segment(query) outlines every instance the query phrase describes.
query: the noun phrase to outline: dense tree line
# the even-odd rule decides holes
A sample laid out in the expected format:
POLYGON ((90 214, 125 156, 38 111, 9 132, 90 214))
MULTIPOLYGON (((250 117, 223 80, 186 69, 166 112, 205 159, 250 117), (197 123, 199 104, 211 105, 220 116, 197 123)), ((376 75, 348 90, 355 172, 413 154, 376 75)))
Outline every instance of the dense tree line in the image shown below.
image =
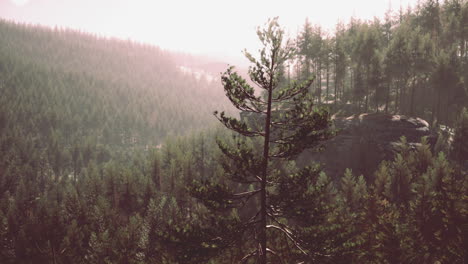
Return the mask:
POLYGON ((257 33, 264 47, 258 59, 246 52, 246 56, 252 63, 248 74, 252 81, 265 92, 260 96, 255 95, 254 89, 230 67, 222 76, 222 82, 227 96, 235 107, 242 111, 241 119, 228 117, 223 113, 214 115, 229 129, 236 132, 230 141, 216 141, 225 158, 220 158, 224 171, 222 178, 198 182, 189 187, 190 194, 197 198, 207 210, 209 226, 195 225, 185 229, 169 226, 163 236, 171 238, 167 243, 177 245, 180 251, 176 262, 183 263, 211 261, 218 263, 426 263, 438 262, 463 263, 466 258, 463 224, 467 217, 466 153, 457 152, 462 149, 466 114, 464 109, 457 122, 456 141, 446 152, 460 159, 449 162, 443 151, 434 157, 425 137, 418 146, 411 147, 402 136, 399 151, 393 161, 383 161, 374 176, 368 180, 362 176, 355 177, 349 169, 343 177, 329 178, 316 164, 297 169, 294 160, 295 155, 333 134, 328 128, 327 110, 313 107, 313 98, 306 96, 313 79, 306 80, 301 84, 294 80, 285 80, 280 64, 287 64, 291 48, 288 44, 282 45, 282 32, 278 27, 277 21, 273 19, 257 33), (281 162, 282 158, 290 162, 281 162))
MULTIPOLYGON (((84 216, 92 211, 91 207, 81 207, 87 204, 108 203, 107 197, 96 200, 86 200, 106 189, 113 195, 112 206, 129 201, 125 210, 146 210, 147 204, 138 207, 130 197, 119 198, 121 191, 125 189, 128 195, 135 195, 132 188, 143 179, 138 175, 144 166, 131 163, 145 163, 148 155, 170 136, 188 134, 206 127, 214 122, 210 114, 214 108, 225 108, 225 98, 216 88, 219 84, 193 75, 181 72, 173 55, 156 47, 121 40, 109 39, 64 29, 51 29, 0 21, 0 188, 2 224, 0 262, 27 263, 63 263, 63 256, 76 249, 71 262, 86 262, 79 255, 85 256, 82 247, 101 241, 91 235, 88 224, 100 225, 104 224, 84 216), (103 172, 112 167, 112 177, 102 181, 103 172), (70 207, 64 212, 69 199, 79 201, 70 207), (68 232, 75 232, 70 237, 64 237, 68 232), (90 196, 82 192, 96 192, 90 196), (125 188, 118 187, 124 181, 125 188)), ((111 221, 109 211, 105 221, 111 221)), ((166 188, 166 183, 160 183, 161 188, 166 188)), ((152 184, 147 190, 155 191, 152 184)), ((111 216, 121 217, 119 212, 111 216)))
MULTIPOLYGON (((66 29, 51 29, 0 21, 0 32, 2 36, 0 40, 2 105, 16 114, 28 116, 26 111, 39 112, 38 116, 43 116, 42 112, 47 111, 39 108, 49 108, 48 112, 58 115, 55 122, 74 124, 66 132, 78 131, 98 126, 100 131, 89 131, 94 135, 116 131, 123 136, 111 143, 123 142, 133 138, 140 143, 157 145, 169 134, 180 134, 193 129, 201 128, 213 121, 209 114, 213 109, 221 107, 227 102, 219 88, 219 84, 181 72, 173 55, 156 47, 127 41, 104 38, 66 29), (87 120, 70 120, 70 118, 83 118, 87 120), (17 105, 12 103, 18 99, 17 105), (32 109, 20 109, 28 107, 32 109)), ((18 123, 15 116, 10 122, 18 123)))
POLYGON ((353 18, 347 25, 339 21, 333 33, 326 33, 319 25, 313 26, 307 20, 297 38, 297 46, 301 56, 288 66, 290 73, 305 78, 312 73, 317 75, 318 80, 312 89, 318 103, 324 103, 334 107, 335 111, 341 110, 348 114, 358 112, 384 112, 419 116, 433 123, 454 125, 456 113, 468 104, 468 89, 466 84, 468 76, 467 42, 468 38, 468 2, 461 0, 451 0, 445 1, 428 0, 419 2, 413 9, 394 11, 389 9, 382 20, 376 18, 371 21, 363 21, 353 18))
MULTIPOLYGON (((2 167, 1 176, 10 175, 18 178, 18 183, 8 186, 3 186, 0 207, 0 246, 0 260, 4 263, 152 263, 155 261, 167 263, 167 258, 177 256, 177 250, 162 250, 158 244, 165 240, 160 231, 164 229, 163 221, 175 221, 173 226, 186 223, 185 215, 180 215, 175 205, 180 206, 185 209, 193 208, 197 211, 187 194, 185 184, 196 178, 201 179, 200 171, 205 171, 204 177, 216 178, 220 176, 221 168, 215 160, 216 154, 212 140, 202 135, 186 139, 169 139, 162 149, 149 155, 135 154, 131 157, 115 158, 100 165, 94 160, 81 170, 79 177, 51 177, 51 168, 46 167, 28 153, 28 160, 17 161, 14 157, 8 157, 7 162, 15 162, 16 166, 2 167), (200 155, 207 157, 203 160, 194 157, 200 155)), ((2 184, 6 184, 8 179, 2 178, 2 184)))
MULTIPOLYGON (((153 47, 125 41, 106 39, 73 31, 43 28, 0 22, 0 196, 0 263, 240 263, 253 263, 263 254, 272 263, 461 263, 467 262, 466 230, 468 197, 467 164, 468 111, 462 107, 466 104, 465 40, 462 33, 450 39, 447 32, 461 32, 466 2, 448 1, 440 6, 434 1, 426 1, 411 12, 401 11, 397 20, 387 16, 389 23, 352 21, 348 26, 339 25, 334 37, 326 38, 319 28, 306 24, 297 41, 297 58, 274 64, 267 49, 259 61, 248 55, 254 65, 250 72, 253 82, 263 84, 271 93, 260 94, 230 68, 221 78, 228 100, 238 108, 255 113, 268 113, 265 101, 271 96, 272 143, 272 163, 263 156, 265 143, 250 137, 254 134, 267 136, 260 125, 222 115, 217 116, 223 124, 242 135, 215 128, 204 132, 193 132, 217 120, 210 115, 211 109, 226 109, 226 105, 210 81, 181 73, 170 54, 153 47), (429 146, 424 138, 419 145, 409 145, 402 137, 399 152, 393 160, 383 161, 370 181, 348 170, 341 178, 325 174, 314 164, 301 168, 296 167, 293 155, 327 137, 328 111, 316 105, 328 105, 332 111, 382 111, 420 115, 454 127, 450 145, 429 146), (265 175, 263 190, 269 199, 263 202, 252 195, 259 193, 256 174, 265 175), (260 223, 256 216, 260 207, 271 219, 260 223), (271 72, 270 82, 263 78, 270 67, 271 72), (302 92, 309 85, 313 94, 302 92), (449 14, 459 14, 448 22, 449 14), (258 246, 263 239, 268 248, 258 246), (279 85, 274 93, 272 84, 279 85)), ((265 45, 272 45, 267 36, 259 34, 265 45)))
MULTIPOLYGON (((94 161, 83 169, 78 180, 66 177, 55 179, 47 176, 47 168, 41 168, 40 163, 31 161, 15 167, 15 175, 21 179, 12 190, 3 190, 0 202, 0 259, 4 263, 237 263, 251 252, 253 244, 245 242, 248 235, 239 233, 229 244, 220 238, 236 230, 231 219, 241 219, 250 215, 257 205, 250 205, 251 210, 240 211, 228 206, 222 214, 211 213, 220 209, 221 203, 201 203, 190 195, 186 184, 193 181, 204 182, 209 181, 213 186, 227 181, 220 158, 222 154, 213 138, 220 137, 229 142, 233 137, 219 132, 184 138, 169 139, 162 149, 146 157, 137 155, 130 159, 109 161, 99 167, 94 161)), ((289 215, 281 220, 295 235, 301 246, 301 251, 285 236, 268 232, 268 242, 283 262, 304 261, 311 263, 448 263, 462 263, 466 258, 466 240, 463 229, 467 219, 467 195, 466 174, 442 152, 434 156, 425 142, 413 150, 402 138, 401 150, 394 160, 383 162, 376 173, 374 182, 366 182, 363 177, 354 175, 349 170, 339 181, 334 181, 317 167, 310 167, 308 171, 294 174, 279 182, 281 195, 274 198, 289 215)))
POLYGON ((92 162, 100 164, 117 157, 127 157, 142 150, 156 148, 169 135, 183 135, 213 123, 210 113, 216 107, 223 108, 225 100, 223 94, 215 89, 219 84, 181 72, 171 54, 155 47, 119 40, 106 39, 74 31, 58 29, 51 29, 0 21, 0 121, 1 177, 2 191, 13 191, 21 179, 16 171, 18 164, 36 163, 32 169, 43 177, 79 177, 81 170, 92 162))

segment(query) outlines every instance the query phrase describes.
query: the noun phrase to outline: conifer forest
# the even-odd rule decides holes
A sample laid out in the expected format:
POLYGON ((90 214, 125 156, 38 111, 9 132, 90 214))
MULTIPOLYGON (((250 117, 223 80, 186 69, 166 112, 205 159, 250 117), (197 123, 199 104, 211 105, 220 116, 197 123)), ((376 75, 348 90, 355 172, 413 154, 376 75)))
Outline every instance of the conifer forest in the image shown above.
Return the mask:
POLYGON ((291 263, 468 264, 468 0, 423 0, 412 8, 389 9, 382 19, 340 21, 331 32, 305 19, 296 35, 286 34, 280 17, 272 17, 256 30, 260 51, 246 50, 242 53, 250 64, 246 67, 201 56, 167 50, 141 42, 108 37, 67 28, 54 28, 0 19, 0 264, 66 263, 177 264, 291 263))

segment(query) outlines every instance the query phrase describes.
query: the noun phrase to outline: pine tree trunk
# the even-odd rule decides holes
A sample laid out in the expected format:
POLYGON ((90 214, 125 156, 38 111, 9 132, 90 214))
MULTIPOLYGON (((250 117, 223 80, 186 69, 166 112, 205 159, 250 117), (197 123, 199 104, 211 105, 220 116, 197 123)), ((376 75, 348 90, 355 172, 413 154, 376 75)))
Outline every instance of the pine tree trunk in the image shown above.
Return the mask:
POLYGON ((321 87, 322 83, 322 74, 321 70, 322 70, 321 62, 319 62, 318 65, 318 71, 317 69, 318 75, 318 104, 321 105, 321 99, 322 91, 321 87))
POLYGON ((390 82, 388 83, 387 84, 387 92, 386 96, 385 109, 385 113, 389 113, 388 112, 389 107, 388 107, 390 99, 390 86, 391 86, 390 82))
POLYGON ((267 110, 265 124, 265 135, 264 142, 263 161, 261 183, 261 193, 260 198, 261 202, 260 215, 261 216, 260 223, 260 232, 259 237, 261 249, 260 256, 260 264, 267 264, 267 240, 266 236, 267 216, 266 192, 267 174, 269 155, 270 128, 271 118, 271 111, 273 86, 273 65, 275 65, 275 56, 273 53, 272 64, 271 62, 272 67, 270 69, 271 73, 269 85, 268 90, 268 95, 267 110))
POLYGON ((334 88, 334 99, 335 111, 337 111, 337 89, 338 91, 337 87, 338 89, 337 84, 338 82, 336 77, 336 73, 335 72, 334 88))
POLYGON ((465 42, 462 38, 462 40, 460 40, 460 56, 463 61, 465 53, 465 48, 464 46, 465 42))
POLYGON ((326 98, 328 104, 329 90, 329 63, 327 63, 326 72, 326 98))
MULTIPOLYGON (((350 80, 350 85, 348 89, 348 92, 351 93, 355 90, 355 76, 354 69, 351 69, 350 80)), ((352 98, 351 101, 354 101, 352 98)))
POLYGON ((380 111, 380 104, 378 99, 377 101, 377 92, 376 90, 376 95, 374 99, 375 101, 375 108, 377 113, 381 112, 380 111))
POLYGON ((366 114, 368 112, 369 102, 369 90, 370 74, 370 67, 368 63, 367 67, 367 71, 366 74, 367 72, 366 81, 366 91, 365 106, 365 110, 366 114))
POLYGON ((400 99, 400 80, 397 80, 396 95, 395 101, 394 112, 396 115, 398 112, 399 105, 400 99))
POLYGON ((336 56, 335 54, 334 61, 334 109, 335 107, 334 111, 337 111, 337 102, 338 96, 337 91, 338 93, 338 89, 337 82, 338 84, 337 71, 337 61, 336 56))
POLYGON ((50 240, 48 241, 49 243, 49 245, 51 245, 51 249, 53 261, 53 264, 56 264, 57 262, 55 250, 56 249, 52 246, 50 240))
POLYGON ((432 99, 432 104, 431 119, 430 125, 432 128, 432 124, 433 125, 435 120, 436 104, 437 99, 435 98, 432 99))
POLYGON ((402 81, 400 87, 401 87, 400 96, 399 110, 401 114, 405 114, 406 113, 408 109, 407 96, 407 80, 405 79, 403 80, 402 81))
POLYGON ((412 83, 411 88, 410 106, 410 116, 413 116, 414 114, 414 104, 415 88, 416 83, 415 79, 412 83))
POLYGON ((441 98, 442 94, 441 90, 443 90, 439 87, 438 86, 439 90, 437 100, 437 105, 436 118, 436 122, 439 123, 440 121, 441 114, 440 113, 441 98))

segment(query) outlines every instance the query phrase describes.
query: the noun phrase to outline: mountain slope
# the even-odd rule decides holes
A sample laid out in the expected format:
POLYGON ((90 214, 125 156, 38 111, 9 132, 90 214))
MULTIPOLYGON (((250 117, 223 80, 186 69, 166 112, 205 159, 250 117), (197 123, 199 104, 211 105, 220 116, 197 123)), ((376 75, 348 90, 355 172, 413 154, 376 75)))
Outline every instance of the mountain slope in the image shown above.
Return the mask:
POLYGON ((2 106, 14 113, 6 118, 18 125, 18 116, 27 116, 32 119, 41 118, 62 125, 69 126, 68 130, 61 131, 68 135, 92 130, 112 132, 113 144, 124 143, 126 138, 131 137, 146 144, 156 144, 169 134, 178 134, 204 127, 214 121, 210 113, 216 109, 223 108, 224 96, 217 83, 182 73, 170 53, 164 51, 156 47, 120 40, 102 38, 70 30, 49 29, 33 26, 21 25, 0 21, 0 62, 1 96, 2 106))

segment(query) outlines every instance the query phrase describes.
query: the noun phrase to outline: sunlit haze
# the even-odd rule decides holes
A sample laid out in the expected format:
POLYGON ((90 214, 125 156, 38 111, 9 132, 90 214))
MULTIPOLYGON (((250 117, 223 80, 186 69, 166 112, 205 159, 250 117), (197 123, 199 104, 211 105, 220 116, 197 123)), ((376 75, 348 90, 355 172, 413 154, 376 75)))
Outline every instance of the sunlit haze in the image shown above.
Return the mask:
POLYGON ((265 23, 268 18, 279 16, 279 22, 291 35, 295 35, 299 28, 303 25, 306 18, 314 24, 320 24, 325 30, 332 30, 339 20, 346 22, 353 16, 365 20, 382 17, 390 5, 395 12, 402 6, 405 9, 417 0, 364 0, 346 1, 338 0, 316 1, 307 0, 287 1, 268 0, 254 1, 243 0, 233 1, 207 0, 191 1, 109 0, 0 0, 0 18, 29 23, 78 29, 102 35, 134 40, 154 44, 166 49, 229 58, 241 57, 241 49, 257 50, 256 27, 265 23))

